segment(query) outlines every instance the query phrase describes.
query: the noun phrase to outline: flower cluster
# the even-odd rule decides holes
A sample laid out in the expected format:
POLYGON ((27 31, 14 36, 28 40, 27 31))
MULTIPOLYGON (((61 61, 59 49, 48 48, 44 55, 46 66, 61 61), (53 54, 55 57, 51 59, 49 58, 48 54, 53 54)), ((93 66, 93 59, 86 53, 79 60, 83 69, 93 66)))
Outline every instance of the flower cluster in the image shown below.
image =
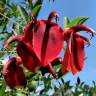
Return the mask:
POLYGON ((88 27, 84 25, 79 25, 68 28, 63 29, 56 23, 51 20, 54 18, 55 18, 57 22, 58 18, 58 15, 55 11, 51 12, 47 20, 37 20, 35 18, 32 22, 27 24, 22 34, 18 36, 19 35, 14 35, 12 36, 5 42, 4 47, 5 48, 11 44, 12 42, 16 41, 18 42, 17 47, 17 51, 18 57, 14 57, 9 59, 7 63, 3 66, 2 72, 5 78, 6 83, 12 88, 13 88, 17 86, 23 86, 25 87, 27 83, 27 80, 24 74, 23 70, 20 66, 22 63, 26 69, 27 68, 30 72, 35 73, 36 73, 36 69, 38 68, 40 69, 42 74, 44 75, 46 72, 50 72, 56 79, 57 75, 53 68, 53 66, 60 64, 62 64, 62 66, 59 72, 59 75, 63 75, 66 72, 72 71, 73 74, 75 74, 80 71, 82 70, 84 63, 84 47, 86 43, 90 43, 90 40, 86 37, 83 36, 78 33, 80 31, 87 31, 91 33, 93 37, 95 31, 88 27), (59 58, 58 56, 62 50, 64 46, 64 42, 66 42, 67 46, 65 52, 64 57, 59 58))

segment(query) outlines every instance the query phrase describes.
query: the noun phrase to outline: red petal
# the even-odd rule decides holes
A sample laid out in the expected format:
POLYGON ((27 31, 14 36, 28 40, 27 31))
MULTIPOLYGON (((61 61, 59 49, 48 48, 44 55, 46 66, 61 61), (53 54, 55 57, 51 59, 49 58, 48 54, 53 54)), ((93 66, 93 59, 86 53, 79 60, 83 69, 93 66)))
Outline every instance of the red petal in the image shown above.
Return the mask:
POLYGON ((53 76, 54 77, 55 77, 56 79, 57 75, 53 68, 51 64, 48 64, 49 69, 51 73, 53 76))
POLYGON ((71 41, 72 33, 71 33, 69 38, 70 39, 66 41, 68 42, 67 45, 64 56, 62 65, 61 72, 63 73, 67 71, 70 71, 70 62, 71 50, 71 41))
POLYGON ((42 20, 37 22, 39 22, 39 23, 37 27, 36 26, 36 31, 34 28, 34 32, 33 39, 34 37, 33 42, 33 48, 36 54, 42 63, 44 67, 45 66, 49 64, 48 63, 55 59, 57 57, 61 50, 63 46, 63 41, 62 32, 63 32, 60 27, 56 24, 52 22, 48 24, 47 21, 42 20))
POLYGON ((83 31, 87 31, 92 33, 92 37, 95 33, 96 35, 96 32, 92 29, 86 26, 82 25, 79 25, 71 27, 72 30, 74 30, 74 32, 83 31))
POLYGON ((83 40, 89 43, 90 43, 90 40, 84 36, 80 35, 82 34, 74 33, 75 36, 78 37, 82 38, 83 40))
POLYGON ((29 45, 33 45, 33 29, 35 25, 35 23, 28 23, 24 29, 24 31, 22 35, 22 40, 25 42, 31 44, 29 45))
POLYGON ((84 54, 85 56, 84 48, 85 44, 83 39, 79 38, 76 38, 77 42, 77 57, 80 68, 80 71, 83 67, 84 63, 84 54))
POLYGON ((15 64, 19 62, 16 62, 16 59, 14 58, 10 58, 7 63, 3 66, 2 72, 5 78, 6 83, 12 88, 19 86, 26 86, 27 82, 26 78, 23 72, 23 69, 15 64))
POLYGON ((84 40, 81 38, 73 37, 72 44, 72 48, 71 61, 70 66, 71 64, 72 73, 75 74, 82 69, 84 62, 84 40))
POLYGON ((40 63, 33 50, 32 49, 32 48, 29 50, 28 46, 23 43, 24 42, 19 42, 19 44, 17 46, 17 52, 18 54, 21 58, 24 65, 29 71, 34 72, 35 72, 36 67, 39 66, 40 63))

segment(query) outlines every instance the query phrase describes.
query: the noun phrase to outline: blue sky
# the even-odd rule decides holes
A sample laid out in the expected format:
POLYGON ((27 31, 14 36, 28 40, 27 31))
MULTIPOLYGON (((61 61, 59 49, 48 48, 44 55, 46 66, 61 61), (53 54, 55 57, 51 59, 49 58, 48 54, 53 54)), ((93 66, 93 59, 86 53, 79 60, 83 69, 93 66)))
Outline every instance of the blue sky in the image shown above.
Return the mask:
MULTIPOLYGON (((64 16, 70 17, 68 18, 72 19, 78 16, 83 16, 90 17, 90 19, 84 24, 94 29, 95 31, 96 29, 96 10, 95 12, 96 8, 96 0, 55 0, 54 4, 53 2, 48 3, 50 2, 48 0, 44 0, 42 8, 39 15, 38 19, 46 19, 48 16, 50 12, 54 10, 58 12, 60 16, 60 19, 58 23, 63 29, 64 25, 63 23, 64 16)), ((81 72, 74 76, 70 73, 64 77, 65 82, 67 80, 71 80, 71 81, 73 84, 76 83, 76 80, 78 76, 79 76, 81 80, 86 82, 88 84, 92 84, 92 81, 95 80, 96 80, 96 75, 95 77, 96 73, 96 46, 95 48, 92 44, 90 47, 86 47, 85 49, 86 57, 88 57, 85 61, 84 67, 82 71, 81 72)), ((95 38, 92 39, 92 42, 95 46, 96 44, 96 35, 95 38)), ((22 0, 17 0, 20 1, 24 1, 22 0)))
MULTIPOLYGON (((96 0, 56 0, 54 1, 56 2, 52 3, 53 2, 49 3, 48 0, 44 0, 44 2, 41 10, 39 15, 39 19, 47 18, 49 13, 54 10, 58 12, 60 16, 60 21, 57 23, 62 27, 64 26, 63 22, 64 24, 63 20, 64 22, 64 16, 66 16, 70 18, 70 19, 74 18, 78 16, 85 16, 91 18, 84 24, 94 29, 95 31, 96 29, 96 10, 95 12, 96 6, 96 0)), ((86 57, 88 57, 85 61, 84 67, 83 70, 76 75, 74 76, 70 73, 64 77, 65 82, 67 80, 71 80, 72 83, 76 83, 76 80, 78 76, 79 76, 82 81, 85 81, 85 83, 90 84, 92 84, 92 81, 95 80, 96 80, 96 46, 95 48, 92 44, 90 47, 86 47, 85 49, 85 53, 86 57)), ((95 38, 92 39, 92 43, 96 45, 96 35, 95 38)))

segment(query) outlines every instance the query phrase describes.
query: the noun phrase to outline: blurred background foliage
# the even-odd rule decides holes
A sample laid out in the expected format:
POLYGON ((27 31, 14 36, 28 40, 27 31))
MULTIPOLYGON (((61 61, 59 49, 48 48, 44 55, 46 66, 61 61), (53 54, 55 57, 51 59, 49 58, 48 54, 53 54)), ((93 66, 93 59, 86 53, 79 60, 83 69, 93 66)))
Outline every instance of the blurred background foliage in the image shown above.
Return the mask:
MULTIPOLYGON (((0 0, 0 96, 94 96, 92 95, 96 96, 96 83, 94 80, 92 86, 86 85, 86 83, 80 80, 79 76, 75 85, 73 85, 69 82, 71 81, 64 81, 64 76, 61 77, 57 79, 54 79, 50 73, 45 74, 43 77, 39 71, 37 74, 33 74, 28 71, 29 70, 24 70, 25 72, 25 74, 28 79, 28 83, 26 88, 18 87, 20 88, 11 89, 7 86, 1 73, 2 67, 6 61, 9 57, 16 56, 16 42, 11 44, 7 49, 4 49, 3 46, 4 42, 14 33, 19 34, 22 32, 23 32, 24 27, 27 23, 32 21, 32 14, 33 12, 37 19, 39 14, 41 7, 42 9, 43 0, 22 0, 22 2, 20 3, 15 3, 11 1, 13 0, 0 0)), ((84 22, 89 19, 86 17, 79 17, 75 18, 71 21, 66 17, 64 17, 64 26, 65 28, 69 28, 73 26, 74 25, 79 25, 84 23, 84 22)), ((59 71, 61 65, 57 66, 54 67, 55 71, 58 72, 58 69, 59 71)), ((49 0, 49 2, 56 2, 53 0, 49 0)), ((66 73, 65 75, 67 75, 66 73)))

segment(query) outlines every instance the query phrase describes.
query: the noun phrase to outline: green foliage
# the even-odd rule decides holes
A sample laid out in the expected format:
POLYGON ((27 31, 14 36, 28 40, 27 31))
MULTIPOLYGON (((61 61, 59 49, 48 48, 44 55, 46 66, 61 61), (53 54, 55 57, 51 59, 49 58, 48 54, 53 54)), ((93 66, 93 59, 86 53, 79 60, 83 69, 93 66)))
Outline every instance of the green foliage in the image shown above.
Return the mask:
POLYGON ((69 28, 75 25, 80 25, 84 23, 86 23, 84 22, 90 18, 84 17, 79 16, 79 17, 76 18, 71 21, 66 17, 64 19, 65 28, 69 28))
POLYGON ((44 2, 42 0, 38 0, 35 4, 32 10, 32 11, 36 16, 37 17, 40 10, 42 6, 42 2, 44 2))
POLYGON ((5 92, 6 86, 4 81, 2 81, 4 80, 0 81, 0 96, 5 96, 5 92))
POLYGON ((28 21, 28 17, 29 17, 27 12, 26 11, 21 5, 17 5, 18 13, 19 11, 20 15, 24 20, 26 23, 28 21))

